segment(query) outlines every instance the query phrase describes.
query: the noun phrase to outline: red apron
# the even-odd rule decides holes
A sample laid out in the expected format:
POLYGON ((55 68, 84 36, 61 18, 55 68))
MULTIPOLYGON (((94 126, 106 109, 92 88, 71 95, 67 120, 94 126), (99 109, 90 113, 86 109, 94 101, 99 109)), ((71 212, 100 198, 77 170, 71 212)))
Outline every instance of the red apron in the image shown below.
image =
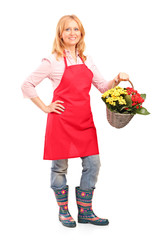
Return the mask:
POLYGON ((57 160, 71 158, 81 157, 99 154, 99 150, 98 145, 96 129, 93 120, 90 103, 90 97, 89 93, 91 86, 93 75, 92 71, 84 64, 86 63, 68 66, 67 67, 67 62, 64 56, 65 66, 65 70, 62 77, 61 82, 55 90, 52 102, 59 100, 63 101, 65 103, 61 103, 65 108, 64 112, 60 114, 53 112, 49 113, 47 119, 44 148, 44 153, 43 160, 57 160))

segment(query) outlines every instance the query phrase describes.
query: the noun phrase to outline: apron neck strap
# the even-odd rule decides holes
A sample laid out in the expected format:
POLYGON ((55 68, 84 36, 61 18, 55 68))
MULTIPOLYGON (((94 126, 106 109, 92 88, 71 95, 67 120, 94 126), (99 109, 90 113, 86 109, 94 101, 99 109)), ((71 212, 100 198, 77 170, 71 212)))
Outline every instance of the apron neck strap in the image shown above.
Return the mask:
POLYGON ((64 58, 65 66, 67 69, 67 61, 65 55, 64 58))
POLYGON ((65 67, 67 68, 67 62, 66 57, 65 50, 63 50, 64 56, 65 67))
POLYGON ((83 59, 81 58, 83 57, 78 56, 80 57, 83 63, 84 64, 85 64, 83 59))

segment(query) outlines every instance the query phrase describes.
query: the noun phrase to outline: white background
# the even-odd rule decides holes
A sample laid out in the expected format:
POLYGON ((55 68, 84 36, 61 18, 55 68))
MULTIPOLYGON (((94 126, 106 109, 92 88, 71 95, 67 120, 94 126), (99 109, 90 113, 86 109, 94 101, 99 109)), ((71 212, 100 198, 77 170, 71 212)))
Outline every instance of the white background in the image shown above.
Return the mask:
MULTIPOLYGON (((107 240, 149 239, 160 240, 159 228, 160 224, 159 189, 160 176, 159 171, 159 90, 159 66, 160 46, 159 25, 160 19, 158 1, 138 0, 131 1, 127 0, 115 0, 109 1, 105 0, 91 1, 81 0, 77 1, 69 0, 54 1, 49 0, 7 1, 0 5, 1 39, 0 49, 1 57, 1 92, 0 96, 1 110, 0 126, 1 146, 0 177, 0 201, 1 235, 3 240, 14 239, 47 239, 68 239, 80 237, 96 239, 102 234, 107 240), (25 79, 40 63, 42 58, 51 53, 57 22, 65 14, 76 14, 83 23, 86 33, 86 54, 91 55, 99 70, 106 80, 111 80, 120 72, 127 72, 136 89, 141 93, 147 93, 147 98, 144 105, 152 114, 148 116, 136 115, 126 127, 121 129, 116 129, 110 126, 106 118, 105 104, 101 99, 101 94, 93 85, 90 93, 93 116, 97 131, 99 144, 101 163, 101 169, 93 200, 93 207, 96 214, 100 217, 107 217, 110 222, 109 226, 101 227, 90 225, 77 224, 76 229, 69 229, 62 226, 58 220, 58 209, 53 191, 50 187, 50 173, 51 161, 42 161, 45 129, 47 116, 28 99, 22 98, 21 85, 25 79)), ((82 168, 81 167, 81 158, 69 159, 68 182, 70 187, 69 200, 69 208, 73 217, 77 220, 77 209, 75 197, 75 187, 79 185, 82 168)), ((52 96, 52 87, 49 80, 45 79, 36 89, 40 97, 46 104, 50 103, 52 96)), ((121 86, 125 86, 122 82, 121 86)))

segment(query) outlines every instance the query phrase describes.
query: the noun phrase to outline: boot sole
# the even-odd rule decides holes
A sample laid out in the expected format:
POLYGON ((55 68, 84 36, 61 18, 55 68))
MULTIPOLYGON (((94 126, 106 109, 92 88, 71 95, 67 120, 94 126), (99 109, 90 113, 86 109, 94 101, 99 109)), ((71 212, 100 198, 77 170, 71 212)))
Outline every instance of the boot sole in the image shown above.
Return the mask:
POLYGON ((101 222, 98 223, 93 221, 82 219, 78 219, 78 223, 82 223, 85 224, 89 223, 95 225, 101 226, 105 226, 109 224, 109 221, 105 223, 101 223, 101 222))

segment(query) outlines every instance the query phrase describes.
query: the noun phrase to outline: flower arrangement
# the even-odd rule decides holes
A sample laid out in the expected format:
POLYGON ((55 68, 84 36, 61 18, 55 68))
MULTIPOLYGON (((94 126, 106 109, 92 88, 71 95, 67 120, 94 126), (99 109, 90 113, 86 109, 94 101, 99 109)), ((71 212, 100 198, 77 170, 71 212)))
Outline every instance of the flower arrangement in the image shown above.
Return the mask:
POLYGON ((122 88, 118 86, 115 87, 109 90, 104 93, 103 94, 101 98, 105 103, 110 111, 113 112, 124 114, 130 114, 135 115, 136 113, 139 114, 146 115, 150 114, 147 110, 146 108, 142 107, 142 105, 146 97, 146 94, 139 94, 136 89, 135 91, 133 88, 126 87, 128 88, 122 88))

